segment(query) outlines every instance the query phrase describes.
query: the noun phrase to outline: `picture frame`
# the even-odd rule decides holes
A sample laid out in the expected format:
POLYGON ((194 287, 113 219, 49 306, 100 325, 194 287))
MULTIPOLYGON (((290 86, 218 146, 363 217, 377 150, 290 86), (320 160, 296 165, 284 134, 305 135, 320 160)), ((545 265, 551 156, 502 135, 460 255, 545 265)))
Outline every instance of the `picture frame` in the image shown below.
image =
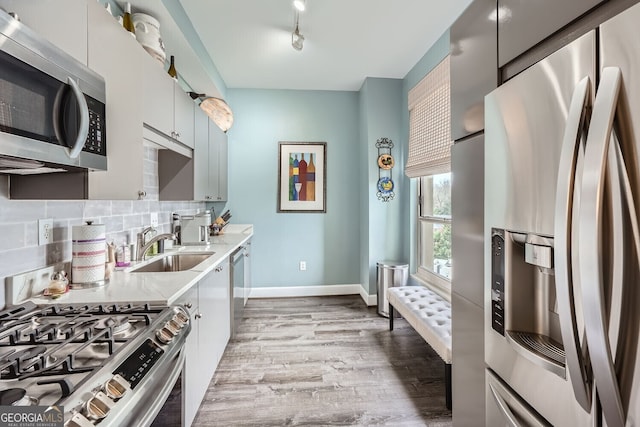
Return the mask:
POLYGON ((280 141, 278 159, 278 196, 277 213, 326 213, 326 142, 296 142, 280 141))

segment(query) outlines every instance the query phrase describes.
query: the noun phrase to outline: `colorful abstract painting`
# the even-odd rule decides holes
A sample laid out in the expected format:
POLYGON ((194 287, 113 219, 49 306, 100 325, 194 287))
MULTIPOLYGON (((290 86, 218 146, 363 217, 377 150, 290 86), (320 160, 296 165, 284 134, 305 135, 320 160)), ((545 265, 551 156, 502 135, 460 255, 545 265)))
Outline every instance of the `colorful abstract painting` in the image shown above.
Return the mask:
POLYGON ((279 142, 279 163, 278 212, 326 212, 325 201, 325 182, 326 178, 325 171, 326 142, 279 142))

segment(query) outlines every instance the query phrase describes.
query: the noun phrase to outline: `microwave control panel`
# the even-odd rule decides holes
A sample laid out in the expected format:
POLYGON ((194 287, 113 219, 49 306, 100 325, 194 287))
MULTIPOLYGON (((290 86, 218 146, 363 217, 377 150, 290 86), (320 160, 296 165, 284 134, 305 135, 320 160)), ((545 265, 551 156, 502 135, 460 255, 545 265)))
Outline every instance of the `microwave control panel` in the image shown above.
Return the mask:
POLYGON ((498 229, 492 229, 491 251, 492 249, 491 277, 492 281, 491 286, 491 310, 492 328, 497 332, 504 336, 505 325, 504 294, 505 260, 504 250, 505 238, 505 234, 504 230, 498 229))
POLYGON ((89 132, 83 150, 84 151, 104 156, 106 156, 105 111, 105 105, 99 101, 85 95, 85 97, 89 111, 89 132))

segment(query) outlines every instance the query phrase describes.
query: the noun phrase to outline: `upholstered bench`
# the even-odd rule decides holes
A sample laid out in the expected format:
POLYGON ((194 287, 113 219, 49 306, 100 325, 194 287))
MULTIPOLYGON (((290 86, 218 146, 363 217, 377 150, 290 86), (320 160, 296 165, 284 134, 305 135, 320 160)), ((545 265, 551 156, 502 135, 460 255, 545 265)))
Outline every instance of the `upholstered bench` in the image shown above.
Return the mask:
POLYGON ((452 341, 451 336, 451 304, 436 293, 423 286, 403 286, 401 287, 392 287, 387 290, 387 296, 389 303, 389 328, 393 331, 394 309, 398 311, 407 321, 436 352, 445 363, 446 403, 448 409, 452 408, 451 389, 452 341))

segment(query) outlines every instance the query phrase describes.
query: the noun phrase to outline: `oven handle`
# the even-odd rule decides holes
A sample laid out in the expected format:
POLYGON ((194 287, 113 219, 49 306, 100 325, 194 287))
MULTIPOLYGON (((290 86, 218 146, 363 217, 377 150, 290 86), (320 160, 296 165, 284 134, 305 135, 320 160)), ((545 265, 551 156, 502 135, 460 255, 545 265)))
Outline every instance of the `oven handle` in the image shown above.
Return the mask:
POLYGON ((136 425, 145 426, 150 426, 153 422, 168 398, 173 389, 175 384, 182 372, 186 356, 186 352, 184 346, 183 346, 178 354, 175 358, 172 366, 168 368, 169 376, 161 382, 165 385, 157 391, 157 399, 154 399, 153 403, 144 414, 143 413, 136 425))

